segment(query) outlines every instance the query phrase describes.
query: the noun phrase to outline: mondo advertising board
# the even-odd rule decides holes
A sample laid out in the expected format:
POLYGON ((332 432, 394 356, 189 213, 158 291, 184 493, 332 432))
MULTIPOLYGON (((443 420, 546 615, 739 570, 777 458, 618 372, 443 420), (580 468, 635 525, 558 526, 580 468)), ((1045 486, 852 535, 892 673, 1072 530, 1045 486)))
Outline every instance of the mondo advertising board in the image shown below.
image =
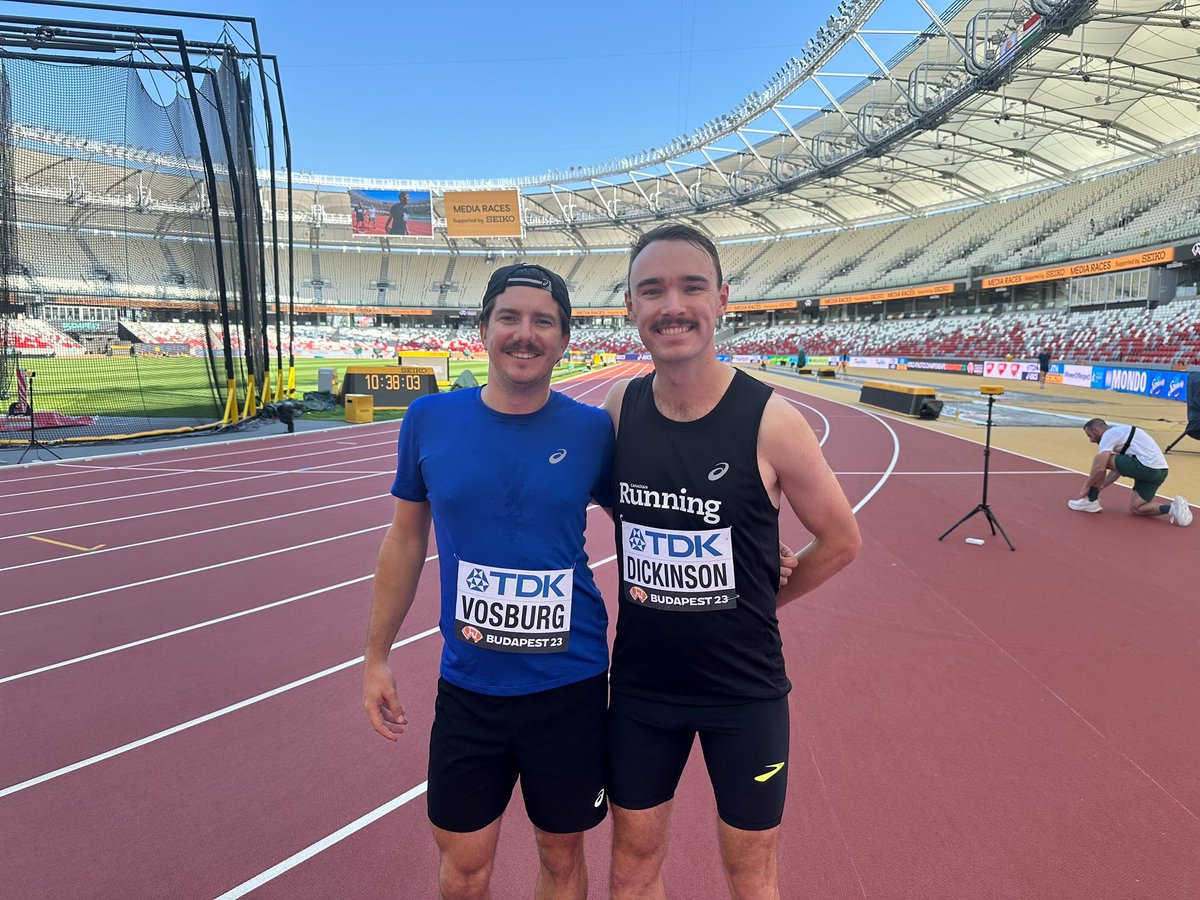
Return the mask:
POLYGON ((1183 372, 1109 367, 1092 367, 1091 388, 1129 393, 1184 402, 1186 398, 1186 387, 1187 373, 1183 372))

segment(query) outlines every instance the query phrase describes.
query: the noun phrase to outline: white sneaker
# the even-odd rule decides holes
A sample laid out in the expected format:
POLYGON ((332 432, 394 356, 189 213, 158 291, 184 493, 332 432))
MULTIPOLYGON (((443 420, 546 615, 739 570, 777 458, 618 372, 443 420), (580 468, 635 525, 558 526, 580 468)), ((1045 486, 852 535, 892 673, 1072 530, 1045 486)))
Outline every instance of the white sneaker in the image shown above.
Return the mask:
POLYGON ((1099 500, 1090 500, 1085 497, 1068 501, 1068 507, 1073 510, 1091 513, 1099 513, 1103 510, 1099 500))
POLYGON ((1193 518, 1193 514, 1186 499, 1182 496, 1176 496, 1171 505, 1170 520, 1172 523, 1181 527, 1186 527, 1191 524, 1193 518))

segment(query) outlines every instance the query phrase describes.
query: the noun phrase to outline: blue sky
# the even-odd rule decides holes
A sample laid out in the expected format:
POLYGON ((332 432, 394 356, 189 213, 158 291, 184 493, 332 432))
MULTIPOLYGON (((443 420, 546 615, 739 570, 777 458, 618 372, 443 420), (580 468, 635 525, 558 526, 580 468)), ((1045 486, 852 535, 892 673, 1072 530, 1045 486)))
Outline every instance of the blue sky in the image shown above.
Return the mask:
MULTIPOLYGON (((256 17, 264 50, 280 57, 295 169, 323 174, 408 179, 477 178, 536 175, 551 169, 599 162, 660 144, 727 110, 766 81, 811 36, 833 10, 837 0, 804 3, 752 0, 738 2, 613 0, 603 6, 541 0, 494 2, 373 3, 350 0, 335 4, 298 0, 176 0, 172 8, 237 14, 256 17)), ((129 17, 87 11, 58 10, 5 2, 2 7, 12 15, 29 8, 29 15, 129 21, 129 17)), ((191 22, 184 29, 194 38, 213 39, 217 25, 191 22)))

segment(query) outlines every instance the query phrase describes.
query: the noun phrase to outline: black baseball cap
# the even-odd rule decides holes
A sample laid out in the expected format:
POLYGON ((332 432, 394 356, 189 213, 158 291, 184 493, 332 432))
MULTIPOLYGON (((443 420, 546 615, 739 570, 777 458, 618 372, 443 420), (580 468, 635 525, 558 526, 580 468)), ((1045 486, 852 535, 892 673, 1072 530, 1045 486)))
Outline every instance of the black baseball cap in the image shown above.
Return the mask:
POLYGON ((540 265, 517 263, 498 268, 491 276, 484 294, 481 306, 485 312, 490 303, 510 286, 521 286, 532 287, 548 291, 562 310, 565 322, 569 324, 571 316, 571 305, 568 291, 564 278, 540 265))

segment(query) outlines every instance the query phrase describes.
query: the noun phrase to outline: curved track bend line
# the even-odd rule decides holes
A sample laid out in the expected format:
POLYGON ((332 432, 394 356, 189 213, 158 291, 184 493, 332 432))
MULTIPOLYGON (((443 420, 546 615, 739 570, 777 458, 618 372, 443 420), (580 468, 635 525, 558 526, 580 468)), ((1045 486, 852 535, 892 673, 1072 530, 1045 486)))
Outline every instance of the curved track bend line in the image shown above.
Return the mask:
MULTIPOLYGON (((872 499, 889 479, 895 468, 898 461, 900 449, 900 441, 898 436, 886 420, 869 411, 860 409, 851 405, 834 400, 820 399, 842 406, 873 419, 880 423, 892 437, 893 449, 892 458, 877 482, 860 501, 852 507, 852 511, 856 514, 872 499)), ((811 409, 820 416, 826 423, 825 437, 827 438, 831 430, 830 424, 823 414, 814 408, 790 397, 783 398, 796 405, 811 409)), ((823 437, 819 444, 823 446, 825 441, 823 437)))

